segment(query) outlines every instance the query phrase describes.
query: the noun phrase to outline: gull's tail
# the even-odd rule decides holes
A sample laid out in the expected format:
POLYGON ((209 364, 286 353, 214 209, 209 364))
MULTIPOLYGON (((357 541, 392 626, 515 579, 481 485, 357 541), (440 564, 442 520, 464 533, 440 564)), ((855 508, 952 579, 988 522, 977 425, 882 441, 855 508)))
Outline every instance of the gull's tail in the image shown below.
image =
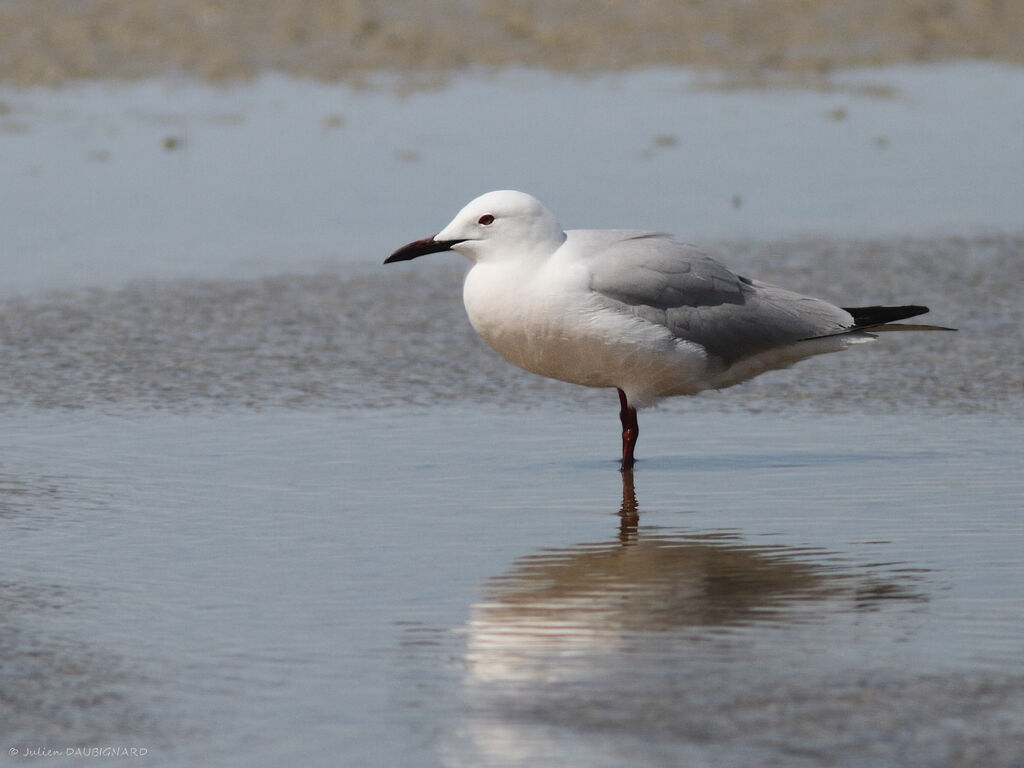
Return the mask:
POLYGON ((902 324, 897 321, 924 314, 930 311, 928 307, 916 305, 896 306, 843 307, 844 310, 853 316, 854 322, 852 327, 819 336, 809 337, 806 341, 850 334, 863 334, 865 339, 871 338, 872 334, 879 332, 900 331, 954 331, 958 329, 924 324, 902 324))

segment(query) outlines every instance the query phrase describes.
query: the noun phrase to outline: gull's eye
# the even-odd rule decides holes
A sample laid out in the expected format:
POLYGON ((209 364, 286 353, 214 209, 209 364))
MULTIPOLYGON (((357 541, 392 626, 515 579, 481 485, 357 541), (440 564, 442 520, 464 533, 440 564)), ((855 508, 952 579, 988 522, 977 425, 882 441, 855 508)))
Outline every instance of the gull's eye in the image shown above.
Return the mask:
POLYGON ((493 223, 495 219, 493 215, 489 214, 483 214, 478 220, 479 225, 487 226, 493 223))

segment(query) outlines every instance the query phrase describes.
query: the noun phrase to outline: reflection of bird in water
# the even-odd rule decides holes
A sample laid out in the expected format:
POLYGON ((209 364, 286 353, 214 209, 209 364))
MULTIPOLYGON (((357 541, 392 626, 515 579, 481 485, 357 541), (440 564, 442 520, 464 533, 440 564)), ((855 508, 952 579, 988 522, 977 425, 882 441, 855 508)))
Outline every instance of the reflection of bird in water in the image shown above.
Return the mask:
MULTIPOLYGON (((732 531, 675 531, 642 525, 631 471, 624 470, 618 533, 605 541, 545 550, 523 557, 485 586, 483 599, 470 608, 461 690, 465 713, 445 739, 445 765, 587 765, 662 764, 662 760, 629 759, 652 744, 650 754, 663 757, 663 744, 680 755, 722 733, 735 734, 750 719, 751 701, 786 704, 776 693, 780 682, 807 670, 810 650, 829 670, 834 657, 820 655, 836 632, 869 632, 869 618, 887 598, 916 598, 902 572, 898 579, 843 562, 825 550, 752 542, 732 531)), ((808 700, 819 702, 822 676, 810 678, 808 700)), ((891 618, 879 613, 881 630, 890 637, 891 618)))
POLYGON ((612 541, 549 550, 520 558, 509 572, 490 580, 484 600, 473 606, 469 629, 469 659, 477 682, 531 675, 539 661, 545 677, 569 671, 568 658, 620 651, 637 640, 637 633, 674 633, 698 640, 727 628, 763 623, 783 625, 837 610, 832 599, 842 599, 857 610, 882 599, 914 596, 905 588, 834 564, 824 565, 831 554, 819 549, 745 543, 738 534, 727 532, 679 532, 640 528, 632 472, 624 471, 619 535, 612 541))
POLYGON ((521 558, 510 572, 492 580, 486 600, 474 606, 471 625, 474 649, 528 651, 545 649, 614 650, 622 633, 678 630, 773 618, 783 620, 782 609, 792 601, 827 595, 831 586, 821 571, 780 546, 755 547, 739 545, 737 536, 722 533, 681 535, 645 532, 621 541, 556 549, 521 558))

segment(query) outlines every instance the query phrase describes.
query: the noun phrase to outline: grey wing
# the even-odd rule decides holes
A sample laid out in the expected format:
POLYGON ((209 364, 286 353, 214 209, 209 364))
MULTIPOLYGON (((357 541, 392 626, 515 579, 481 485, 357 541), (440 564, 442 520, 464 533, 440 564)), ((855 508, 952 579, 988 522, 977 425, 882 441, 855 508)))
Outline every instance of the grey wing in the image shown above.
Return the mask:
POLYGON ((763 351, 793 344, 822 334, 839 332, 852 326, 852 317, 845 311, 827 302, 739 276, 695 247, 678 242, 667 235, 656 233, 621 232, 601 245, 594 243, 586 250, 591 254, 592 288, 611 304, 651 322, 665 326, 678 338, 697 343, 727 364, 763 351))

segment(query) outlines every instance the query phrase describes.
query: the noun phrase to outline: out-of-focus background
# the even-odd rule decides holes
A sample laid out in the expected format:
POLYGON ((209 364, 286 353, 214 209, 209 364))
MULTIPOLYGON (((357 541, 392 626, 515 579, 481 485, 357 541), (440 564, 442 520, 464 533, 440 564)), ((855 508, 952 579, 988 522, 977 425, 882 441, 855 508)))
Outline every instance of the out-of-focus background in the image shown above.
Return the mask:
POLYGON ((848 0, 715 0, 622 2, 618 0, 576 1, 424 0, 247 1, 241 2, 173 0, 145 4, 129 0, 6 0, 0 4, 0 78, 16 84, 53 84, 79 78, 144 78, 176 72, 208 79, 249 77, 270 71, 329 80, 345 80, 381 70, 404 73, 451 72, 467 67, 526 66, 581 73, 655 67, 701 67, 754 77, 765 72, 824 73, 837 68, 978 59, 1016 63, 1024 62, 1024 6, 1005 0, 848 0))
POLYGON ((284 1, 0 0, 0 763, 264 766, 708 766, 1016 768, 1024 764, 1024 427, 1024 192, 1024 4, 1013 0, 729 0, 697 2, 284 1), (737 271, 845 305, 921 302, 957 334, 903 334, 642 413, 637 469, 619 474, 617 397, 521 373, 485 347, 466 322, 459 292, 466 265, 453 253, 383 267, 392 249, 438 231, 469 198, 505 186, 536 193, 566 226, 666 229, 707 249, 737 271))

